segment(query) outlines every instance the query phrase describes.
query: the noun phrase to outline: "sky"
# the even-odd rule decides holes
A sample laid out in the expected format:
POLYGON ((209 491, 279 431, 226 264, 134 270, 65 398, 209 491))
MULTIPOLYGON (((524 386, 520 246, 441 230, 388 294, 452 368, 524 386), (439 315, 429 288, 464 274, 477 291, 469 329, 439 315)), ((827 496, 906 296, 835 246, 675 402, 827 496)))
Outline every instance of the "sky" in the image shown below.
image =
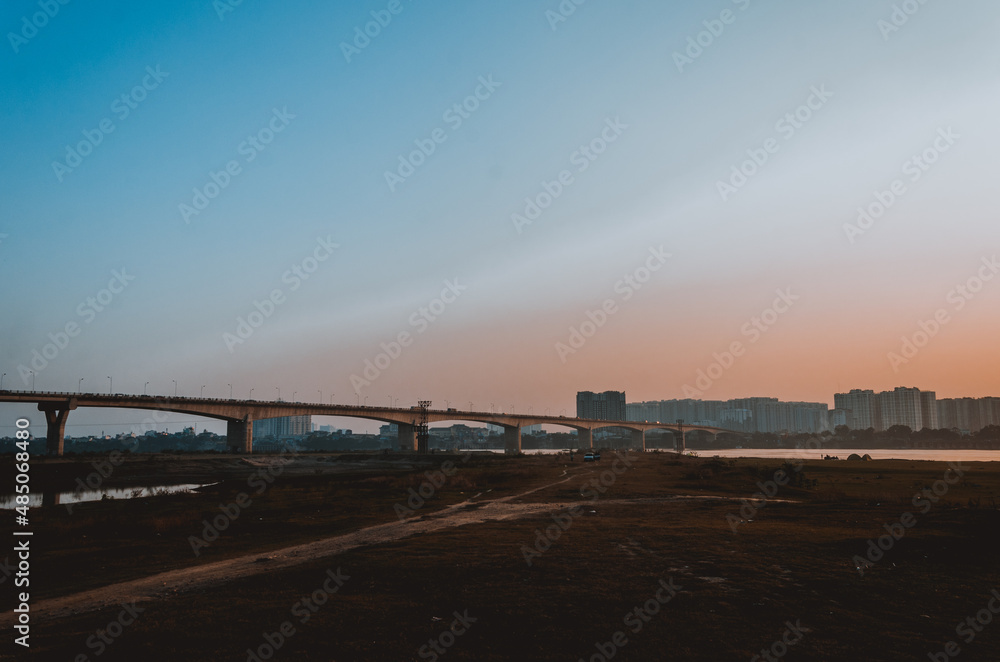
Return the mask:
MULTIPOLYGON (((577 390, 624 390, 629 401, 764 396, 832 404, 835 391, 915 385, 947 397, 1000 395, 1000 287, 995 195, 1000 106, 1000 6, 991 0, 814 2, 731 0, 678 4, 650 0, 434 3, 405 0, 342 3, 244 0, 82 3, 7 1, 0 10, 0 365, 4 389, 205 395, 351 403, 451 406, 481 410, 573 412, 577 390)), ((73 435, 116 429, 135 413, 74 411, 66 432, 73 435)), ((5 404, 0 435, 23 410, 5 404)), ((195 426, 224 432, 224 425, 202 420, 195 426)))

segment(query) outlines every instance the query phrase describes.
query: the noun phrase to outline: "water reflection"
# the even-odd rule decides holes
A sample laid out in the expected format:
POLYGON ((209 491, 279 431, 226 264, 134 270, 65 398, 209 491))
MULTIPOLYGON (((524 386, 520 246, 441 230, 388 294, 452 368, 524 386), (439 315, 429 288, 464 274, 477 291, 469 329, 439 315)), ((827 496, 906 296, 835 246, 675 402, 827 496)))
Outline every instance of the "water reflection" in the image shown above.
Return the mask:
MULTIPOLYGON (((163 494, 170 494, 191 491, 209 484, 181 484, 176 485, 118 488, 111 488, 96 490, 83 490, 63 492, 48 492, 41 494, 34 493, 29 496, 29 507, 34 507, 110 499, 121 499, 140 498, 163 494)), ((15 500, 17 495, 10 494, 0 496, 0 509, 13 509, 18 505, 15 500)))

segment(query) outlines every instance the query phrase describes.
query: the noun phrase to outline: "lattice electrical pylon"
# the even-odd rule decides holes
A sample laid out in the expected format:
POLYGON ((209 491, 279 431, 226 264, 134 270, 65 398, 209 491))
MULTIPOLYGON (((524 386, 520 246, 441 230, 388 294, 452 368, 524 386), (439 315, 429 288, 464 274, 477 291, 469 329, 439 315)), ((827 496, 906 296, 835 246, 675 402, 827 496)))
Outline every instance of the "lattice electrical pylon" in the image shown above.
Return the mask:
POLYGON ((417 451, 420 453, 427 453, 429 444, 429 433, 427 412, 432 403, 431 401, 420 400, 418 404, 420 411, 420 419, 416 429, 417 439, 417 451))

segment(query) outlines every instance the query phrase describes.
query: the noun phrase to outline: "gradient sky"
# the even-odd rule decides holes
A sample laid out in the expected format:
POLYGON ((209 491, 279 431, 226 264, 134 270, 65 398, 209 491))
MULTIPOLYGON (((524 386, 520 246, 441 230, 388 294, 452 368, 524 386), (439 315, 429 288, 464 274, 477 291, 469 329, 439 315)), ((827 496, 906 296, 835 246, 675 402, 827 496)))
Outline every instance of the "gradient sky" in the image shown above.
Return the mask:
MULTIPOLYGON (((211 0, 69 3, 39 29, 23 31, 39 3, 14 1, 0 7, 4 45, 0 47, 0 364, 6 388, 31 388, 18 373, 69 322, 81 329, 34 377, 37 390, 87 390, 131 392, 195 395, 247 397, 316 400, 412 404, 419 398, 463 408, 573 412, 576 390, 626 390, 629 401, 680 398, 734 341, 746 350, 703 393, 704 400, 760 395, 828 403, 840 389, 918 386, 946 397, 1000 395, 1000 279, 994 276, 959 306, 954 291, 998 253, 996 183, 1000 106, 1000 7, 992 0, 928 2, 890 33, 894 2, 717 1, 696 3, 591 0, 556 24, 559 2, 400 2, 401 12, 347 62, 342 46, 392 2, 244 2, 221 15, 211 0), (286 297, 258 329, 230 352, 224 337, 276 288, 286 297), (234 159, 241 170, 208 206, 185 223, 180 207, 234 159), (905 188, 881 218, 850 242, 844 228, 897 179, 905 188), (372 383, 356 391, 350 379, 403 331, 414 338, 372 383), (446 139, 392 192, 384 176, 437 129, 446 139), (717 186, 771 138, 779 149, 726 201, 717 186), (567 169, 574 179, 536 220, 518 230, 512 218, 567 169), (556 349, 609 298, 617 311, 573 354, 556 349), (57 175, 54 166, 107 119, 114 128, 72 171, 57 175), (673 257, 627 300, 619 281, 638 270, 659 247, 673 257), (455 280, 465 289, 432 323, 414 325, 410 317, 455 280), (314 254, 318 237, 340 245, 299 288, 285 273, 314 254), (905 364, 889 360, 941 308, 949 318, 905 364), (573 153, 600 136, 609 121, 626 127, 582 173, 573 153), (481 77, 500 83, 458 127, 444 113, 476 92, 481 77), (779 288, 799 298, 755 341, 751 321, 772 306, 779 288), (792 135, 776 123, 808 101, 814 87, 832 93, 792 135), (904 165, 950 129, 954 137, 916 182, 904 165), (103 311, 91 315, 85 301, 107 287, 116 269, 134 277, 103 311), (294 116, 261 152, 243 142, 269 125, 276 109, 294 116), (680 71, 674 56, 708 27, 723 31, 680 71), (123 116, 122 101, 157 66, 166 76, 123 116), (727 9, 733 23, 712 24, 727 9)), ((91 434, 135 415, 75 411, 67 433, 91 434)), ((3 435, 19 409, 8 405, 3 435)))

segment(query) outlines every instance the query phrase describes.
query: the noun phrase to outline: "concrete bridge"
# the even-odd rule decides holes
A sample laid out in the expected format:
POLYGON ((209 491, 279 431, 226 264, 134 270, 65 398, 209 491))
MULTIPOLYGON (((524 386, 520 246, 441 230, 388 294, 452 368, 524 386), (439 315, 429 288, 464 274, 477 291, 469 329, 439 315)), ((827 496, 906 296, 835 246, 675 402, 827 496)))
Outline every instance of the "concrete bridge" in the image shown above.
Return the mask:
POLYGON ((672 423, 594 420, 551 416, 544 416, 434 409, 315 404, 296 402, 123 395, 80 394, 50 392, 0 391, 0 402, 35 404, 45 415, 47 426, 47 447, 49 454, 63 455, 66 420, 70 411, 82 407, 96 407, 153 410, 189 414, 227 421, 227 443, 234 453, 252 453, 252 424, 255 420, 304 415, 358 418, 397 424, 400 449, 426 452, 419 442, 417 431, 422 422, 462 421, 483 423, 502 427, 504 431, 504 444, 506 453, 521 452, 521 431, 522 427, 542 424, 563 426, 577 430, 580 448, 593 448, 593 432, 605 428, 623 428, 631 431, 633 446, 645 450, 645 433, 652 430, 665 430, 679 433, 678 452, 685 450, 684 433, 693 429, 715 434, 731 431, 720 428, 672 423))

